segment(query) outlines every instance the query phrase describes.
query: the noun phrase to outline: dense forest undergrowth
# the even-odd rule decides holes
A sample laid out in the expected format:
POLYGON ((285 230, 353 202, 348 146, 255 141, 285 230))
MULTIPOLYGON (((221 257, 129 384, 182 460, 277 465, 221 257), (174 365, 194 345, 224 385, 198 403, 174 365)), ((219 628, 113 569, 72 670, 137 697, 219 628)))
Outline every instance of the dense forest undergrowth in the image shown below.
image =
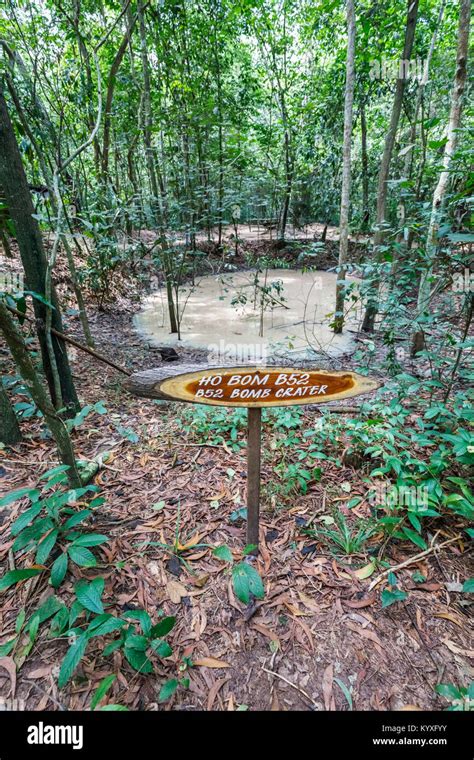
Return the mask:
MULTIPOLYGON (((472 709, 474 690, 472 626, 473 585, 472 280, 472 109, 466 96, 470 2, 352 3, 332 2, 165 3, 122 3, 10 2, 0 22, 0 228, 2 245, 0 315, 0 697, 34 710, 363 710, 472 709), (324 319, 335 335, 351 331, 352 349, 336 358, 310 349, 297 365, 358 371, 380 381, 379 391, 347 402, 264 409, 260 548, 256 558, 246 543, 246 410, 136 398, 123 388, 128 375, 172 359, 174 366, 208 363, 208 351, 180 342, 187 298, 203 276, 226 277, 243 270, 255 275, 254 310, 285 310, 285 292, 265 273, 285 269, 335 273, 334 305, 324 319), (147 294, 162 292, 175 352, 148 344, 133 324, 147 294), (393 76, 386 64, 402 60, 406 73, 393 76), (348 326, 352 308, 358 309, 357 329, 348 326), (408 76, 406 62, 424 65, 408 76)), ((250 300, 235 292, 236 308, 252 310, 250 300)))

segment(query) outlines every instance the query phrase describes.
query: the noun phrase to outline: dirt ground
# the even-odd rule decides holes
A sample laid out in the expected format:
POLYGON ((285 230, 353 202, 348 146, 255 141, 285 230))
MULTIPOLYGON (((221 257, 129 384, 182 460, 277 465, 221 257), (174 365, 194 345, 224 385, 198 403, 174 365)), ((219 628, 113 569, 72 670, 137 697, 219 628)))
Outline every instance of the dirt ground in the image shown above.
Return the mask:
MULTIPOLYGON (((367 494, 362 470, 327 463, 321 480, 310 484, 307 494, 288 497, 282 505, 263 500, 261 522, 261 552, 256 564, 265 584, 265 598, 247 607, 235 598, 227 565, 199 544, 228 545, 237 561, 245 544, 245 525, 229 518, 245 495, 246 449, 235 453, 225 445, 200 445, 177 424, 180 407, 129 397, 121 387, 123 375, 72 348, 73 371, 82 403, 104 400, 107 415, 94 414, 72 435, 78 458, 88 459, 107 450, 111 455, 94 480, 107 500, 93 519, 94 530, 112 537, 98 552, 101 564, 92 571, 73 567, 74 576, 61 585, 60 598, 72 602, 74 581, 102 574, 106 581, 105 599, 116 614, 135 607, 145 608, 155 620, 158 608, 178 619, 169 637, 174 653, 151 675, 138 675, 117 652, 105 659, 94 639, 73 681, 60 693, 56 676, 68 642, 48 639, 43 631, 16 674, 8 657, 0 660, 0 695, 24 699, 27 709, 84 709, 104 675, 118 673, 107 700, 135 709, 198 710, 344 710, 443 709, 447 702, 433 691, 439 682, 458 684, 472 680, 474 654, 469 609, 455 590, 460 579, 469 576, 467 549, 460 540, 427 556, 397 574, 403 587, 411 589, 407 601, 382 610, 379 590, 368 591, 372 579, 360 580, 354 570, 367 564, 367 555, 338 559, 301 531, 317 515, 327 514, 335 503, 349 514, 344 502, 349 498, 341 484, 351 482, 350 496, 367 494), (196 664, 185 672, 191 683, 164 706, 157 704, 157 693, 164 680, 182 674, 183 657, 196 664), (187 568, 157 546, 142 546, 145 541, 172 543, 179 518, 187 568), (139 440, 132 443, 117 432, 117 425, 134 430, 139 440), (414 584, 410 576, 418 569, 427 580, 414 584), (340 684, 351 694, 351 706, 340 684)), ((161 360, 135 333, 131 319, 138 305, 124 298, 105 312, 92 312, 91 322, 98 350, 132 370, 154 366, 161 360)), ((0 451, 0 494, 37 483, 39 476, 56 463, 51 439, 40 436, 40 425, 35 418, 25 423, 25 441, 12 449, 0 451)), ((3 595, 0 611, 0 644, 11 638, 20 609, 30 614, 53 590, 40 575, 3 595)), ((5 568, 11 562, 9 524, 26 507, 23 500, 0 512, 0 562, 5 568)), ((412 545, 389 546, 388 559, 397 565, 417 553, 412 545)), ((271 446, 264 445, 263 491, 273 477, 271 446)), ((80 335, 76 317, 66 318, 68 331, 80 335)), ((353 512, 363 517, 369 507, 363 500, 353 512)), ((454 535, 455 526, 445 525, 443 540, 454 535)), ((304 413, 310 423, 319 413, 308 408, 304 413)), ((182 357, 199 359, 199 352, 185 352, 182 357)))

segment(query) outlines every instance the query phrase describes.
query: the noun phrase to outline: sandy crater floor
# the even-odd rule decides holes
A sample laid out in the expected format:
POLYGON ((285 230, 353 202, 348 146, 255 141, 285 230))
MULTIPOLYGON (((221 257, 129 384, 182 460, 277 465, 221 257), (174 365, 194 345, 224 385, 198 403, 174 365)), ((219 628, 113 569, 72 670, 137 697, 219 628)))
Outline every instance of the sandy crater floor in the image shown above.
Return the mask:
MULTIPOLYGON (((314 352, 330 354, 333 358, 354 349, 352 335, 347 329, 356 329, 360 316, 354 308, 348 313, 345 333, 336 337, 330 327, 334 306, 337 274, 324 271, 303 272, 296 270, 274 269, 268 270, 266 284, 267 288, 274 283, 280 283, 277 289, 273 286, 269 291, 280 303, 267 304, 262 316, 260 306, 261 292, 258 288, 255 307, 254 271, 220 274, 196 279, 195 288, 185 287, 180 291, 180 310, 183 314, 180 343, 170 332, 165 289, 161 289, 147 297, 142 310, 135 317, 135 327, 153 345, 178 345, 211 351, 230 352, 235 348, 237 359, 285 356, 298 358, 314 352), (244 355, 248 346, 248 358, 244 355), (237 297, 241 302, 235 304, 237 297)), ((258 281, 260 288, 265 284, 265 273, 259 273, 258 281)))

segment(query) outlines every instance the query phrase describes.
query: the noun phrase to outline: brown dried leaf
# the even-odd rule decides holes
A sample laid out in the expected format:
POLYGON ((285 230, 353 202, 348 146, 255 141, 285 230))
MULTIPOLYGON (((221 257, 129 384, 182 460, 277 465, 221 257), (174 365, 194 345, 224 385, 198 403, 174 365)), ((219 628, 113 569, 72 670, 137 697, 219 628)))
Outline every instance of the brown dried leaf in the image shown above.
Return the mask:
POLYGON ((470 658, 474 658, 474 650, 470 649, 464 649, 460 647, 452 641, 448 639, 443 639, 442 641, 452 653, 464 656, 470 658))
POLYGON ((11 693, 10 695, 12 699, 15 697, 16 685, 16 666, 14 661, 12 657, 2 657, 0 660, 0 667, 7 671, 10 678, 11 686, 11 693))
POLYGON ((323 678, 322 686, 325 709, 328 711, 335 709, 333 693, 333 663, 329 664, 324 671, 323 678))
POLYGON ((171 581, 167 582, 166 587, 166 591, 170 601, 176 604, 180 603, 182 597, 188 596, 188 592, 186 588, 182 584, 177 581, 171 581))
POLYGON ((298 591, 298 595, 303 604, 308 608, 314 612, 320 612, 320 608, 318 604, 310 597, 306 594, 304 592, 298 591))
POLYGON ((370 596, 363 598, 359 600, 353 600, 343 599, 341 600, 343 604, 353 609, 361 609, 368 606, 372 605, 376 600, 375 594, 370 596))
POLYGON ((212 668, 226 668, 233 667, 228 663, 219 659, 211 657, 205 657, 200 659, 193 662, 193 665, 196 666, 212 668))
POLYGON ((434 617, 448 620, 449 621, 462 628, 463 626, 462 622, 456 617, 453 614, 445 612, 441 612, 443 613, 436 613, 435 612, 434 617))
POLYGON ((214 683, 209 692, 207 704, 207 710, 209 711, 211 710, 217 695, 219 691, 224 685, 226 683, 230 680, 230 676, 218 680, 214 683))

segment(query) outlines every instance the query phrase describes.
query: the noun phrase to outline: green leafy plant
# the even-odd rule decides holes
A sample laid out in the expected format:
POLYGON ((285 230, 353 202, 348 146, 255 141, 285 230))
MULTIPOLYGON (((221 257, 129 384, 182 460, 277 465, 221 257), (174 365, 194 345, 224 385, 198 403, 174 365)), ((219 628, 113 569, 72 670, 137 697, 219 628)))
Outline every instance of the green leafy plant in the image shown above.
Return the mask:
POLYGON ((398 588, 398 583, 394 573, 390 572, 388 575, 388 587, 383 590, 381 594, 382 608, 384 608, 401 601, 404 601, 408 596, 406 592, 398 588))
MULTIPOLYGON (((0 501, 0 507, 5 506, 23 497, 28 497, 31 505, 11 525, 10 531, 14 540, 12 548, 19 557, 35 551, 35 565, 44 566, 53 557, 50 577, 51 583, 55 589, 62 583, 67 572, 69 561, 81 567, 94 567, 98 563, 91 549, 108 541, 108 537, 102 534, 82 532, 82 524, 88 520, 95 509, 104 503, 103 497, 97 497, 85 504, 81 497, 98 492, 98 487, 90 485, 75 489, 51 489, 64 481, 68 466, 61 465, 45 473, 40 479, 45 481, 41 488, 22 489, 10 493, 0 501), (71 505, 77 503, 83 508, 78 510, 71 505)), ((14 571, 17 575, 7 574, 0 582, 0 590, 31 575, 35 575, 44 568, 34 568, 14 571)))
MULTIPOLYGON (((214 548, 213 553, 217 558, 230 564, 234 591, 238 599, 245 604, 248 605, 253 598, 262 599, 264 596, 264 588, 262 580, 256 568, 247 561, 242 561, 235 564, 232 553, 227 546, 223 545, 214 548)), ((252 545, 247 545, 243 552, 243 556, 248 555, 256 548, 252 545)))
MULTIPOLYGON (((63 620, 63 634, 73 641, 61 664, 58 681, 59 688, 64 688, 73 676, 86 652, 90 642, 94 639, 116 633, 120 635, 104 646, 102 653, 105 658, 118 649, 122 650, 125 658, 133 669, 141 673, 152 673, 154 669, 153 662, 156 657, 164 659, 170 656, 173 650, 165 638, 174 627, 176 620, 173 616, 163 617, 154 624, 146 610, 129 610, 119 618, 105 611, 102 599, 104 588, 104 579, 99 577, 89 582, 82 580, 75 584, 76 600, 73 604, 66 620, 63 620), (83 625, 78 628, 78 621, 84 617, 83 625)), ((111 683, 107 682, 93 706, 98 703, 111 683)), ((176 690, 177 686, 172 691, 168 685, 169 697, 176 690)))
POLYGON ((377 527, 374 521, 367 521, 357 520, 353 529, 344 514, 335 510, 333 519, 335 523, 335 528, 307 528, 302 531, 306 534, 313 537, 327 544, 331 549, 337 553, 341 552, 347 555, 356 554, 364 551, 366 543, 377 532, 377 527))
POLYGON ((450 702, 450 706, 444 709, 448 711, 474 711, 474 681, 467 687, 456 686, 451 683, 443 683, 439 684, 435 687, 435 691, 450 702))

